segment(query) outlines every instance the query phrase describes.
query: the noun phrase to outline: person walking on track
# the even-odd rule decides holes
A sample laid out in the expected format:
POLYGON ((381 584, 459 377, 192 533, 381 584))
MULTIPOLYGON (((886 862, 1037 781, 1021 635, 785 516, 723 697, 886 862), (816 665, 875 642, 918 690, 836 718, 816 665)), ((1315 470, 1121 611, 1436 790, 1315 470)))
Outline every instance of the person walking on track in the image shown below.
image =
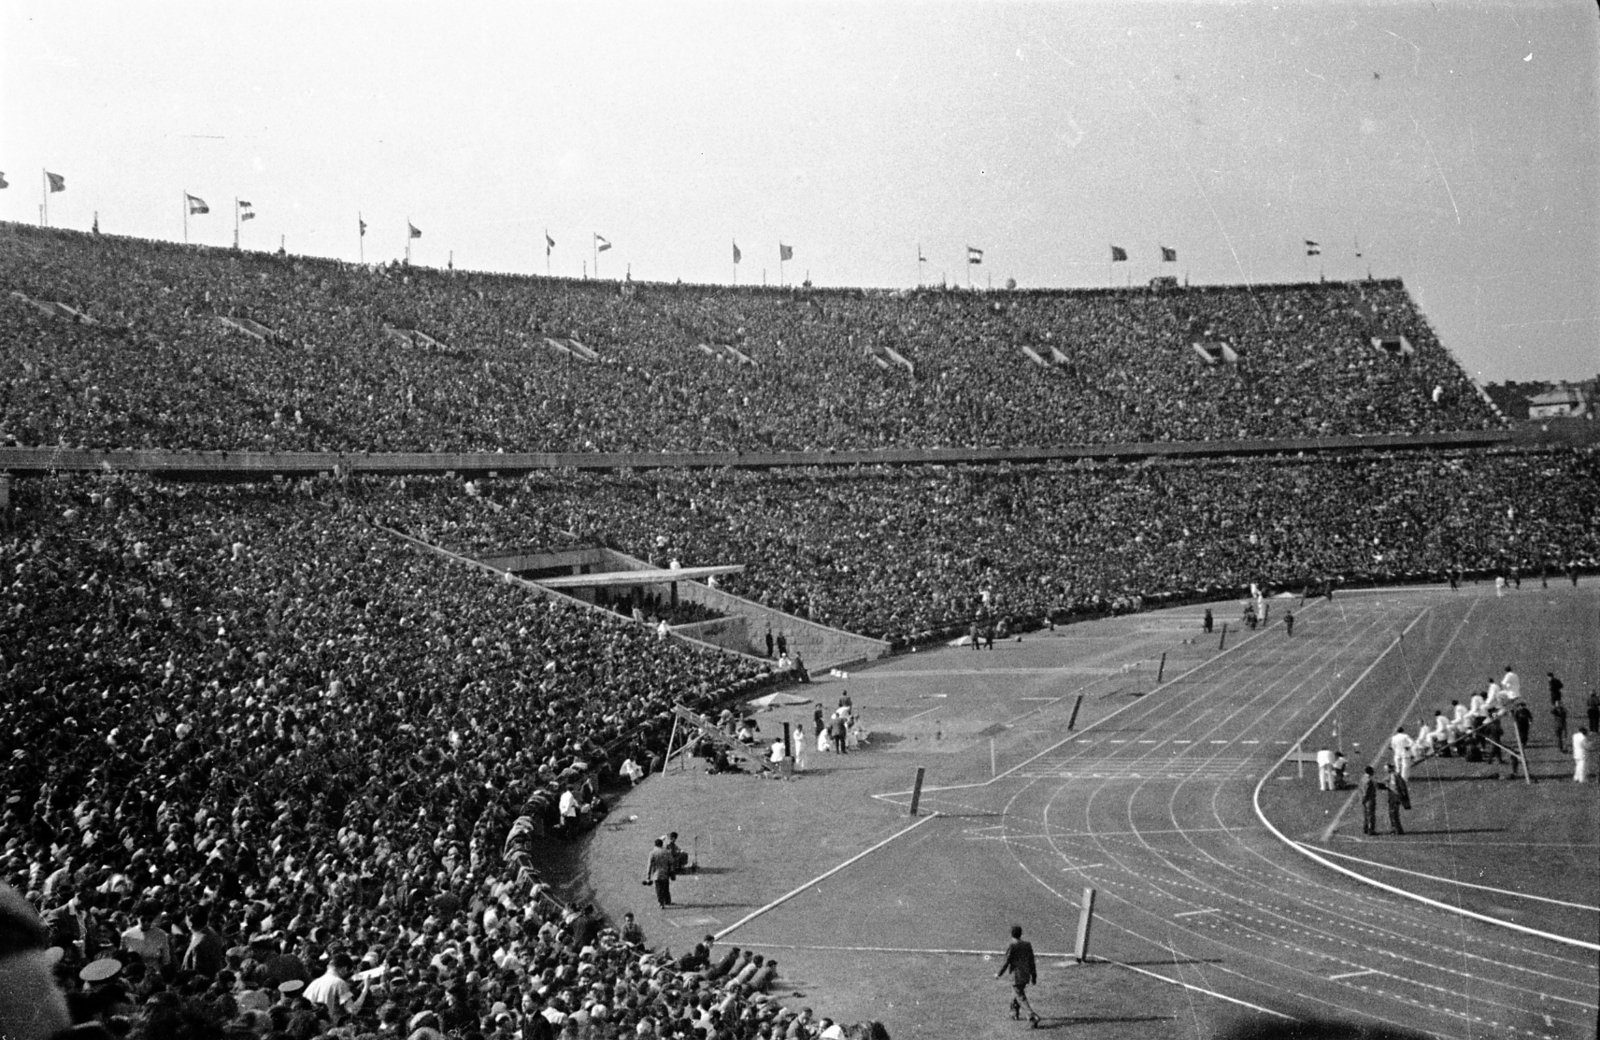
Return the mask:
POLYGON ((1007 950, 1005 960, 996 976, 998 978, 1011 973, 1014 994, 1010 1006, 1013 1019, 1020 1019, 1022 1009, 1026 1007, 1031 1027, 1037 1028, 1040 1021, 1026 995, 1026 986, 1037 983, 1037 967, 1033 948, 1030 942, 1022 939, 1022 929, 1020 925, 1014 925, 1011 930, 1012 941, 1007 950))

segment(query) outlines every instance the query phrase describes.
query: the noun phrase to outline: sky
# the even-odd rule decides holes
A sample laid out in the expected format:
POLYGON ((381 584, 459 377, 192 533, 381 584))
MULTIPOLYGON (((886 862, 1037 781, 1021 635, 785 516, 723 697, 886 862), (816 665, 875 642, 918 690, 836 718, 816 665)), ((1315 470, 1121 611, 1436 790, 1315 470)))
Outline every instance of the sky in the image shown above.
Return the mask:
POLYGON ((1478 381, 1584 379, 1600 373, 1600 38, 1593 0, 1496 2, 932 2, 214 3, 5 0, 0 26, 0 220, 39 221, 44 168, 66 179, 48 201, 51 224, 182 242, 186 191, 211 207, 187 220, 190 242, 231 245, 235 199, 249 200, 257 218, 242 225, 243 247, 373 262, 404 256, 426 266, 643 280, 905 287, 927 282, 1040 288, 1121 285, 1168 273, 1204 285, 1401 276, 1447 346, 1478 381))

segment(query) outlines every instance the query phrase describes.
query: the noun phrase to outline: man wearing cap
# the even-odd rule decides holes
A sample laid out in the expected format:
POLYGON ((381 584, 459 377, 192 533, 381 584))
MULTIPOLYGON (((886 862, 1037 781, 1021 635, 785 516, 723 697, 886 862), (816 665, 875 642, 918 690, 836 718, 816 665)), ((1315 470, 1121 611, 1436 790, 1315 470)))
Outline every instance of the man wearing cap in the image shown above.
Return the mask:
POLYGON ((49 934, 32 906, 14 889, 0 882, 0 1033, 16 1040, 42 1040, 72 1025, 64 997, 53 977, 54 963, 59 957, 50 950, 49 934))

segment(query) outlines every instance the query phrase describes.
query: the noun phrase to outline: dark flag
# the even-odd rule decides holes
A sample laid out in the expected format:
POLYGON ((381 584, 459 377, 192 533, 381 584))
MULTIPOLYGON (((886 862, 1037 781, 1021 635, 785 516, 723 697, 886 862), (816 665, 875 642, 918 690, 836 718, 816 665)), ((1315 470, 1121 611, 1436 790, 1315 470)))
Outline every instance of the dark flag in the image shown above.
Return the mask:
POLYGON ((780 243, 780 262, 792 260, 793 256, 793 250, 792 246, 786 245, 780 243))
POLYGON ((1319 242, 1311 240, 1304 240, 1306 249, 1306 256, 1317 256, 1321 254, 1319 242))
POLYGON ((1123 262, 1128 260, 1128 255, 1125 249, 1112 244, 1111 249, 1111 258, 1112 262, 1123 262))
POLYGON ((984 254, 984 250, 969 246, 967 248, 967 262, 971 265, 981 265, 984 254))
POLYGON ((597 233, 594 234, 596 252, 609 250, 612 246, 610 242, 605 238, 597 233))
POLYGON ((1175 249, 1161 246, 1162 262, 1175 262, 1177 259, 1177 253, 1175 249))
POLYGON ((742 259, 742 254, 735 240, 732 245, 732 251, 733 263, 736 264, 740 263, 742 259))
POLYGON ((193 215, 209 213, 209 207, 201 198, 185 193, 189 214, 193 215))
POLYGON ((408 221, 408 226, 409 238, 414 239, 422 237, 422 232, 408 221))
POLYGON ((49 186, 49 192, 54 193, 63 192, 65 189, 65 180, 63 175, 52 173, 45 171, 49 186))

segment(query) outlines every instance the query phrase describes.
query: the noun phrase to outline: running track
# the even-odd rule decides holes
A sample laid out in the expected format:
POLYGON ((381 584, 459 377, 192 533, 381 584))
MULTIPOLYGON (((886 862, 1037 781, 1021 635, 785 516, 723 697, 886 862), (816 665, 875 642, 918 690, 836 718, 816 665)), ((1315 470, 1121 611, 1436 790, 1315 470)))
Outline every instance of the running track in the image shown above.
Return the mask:
POLYGON ((1310 862, 1275 837, 1256 815, 1252 795, 1292 745, 1373 662, 1375 647, 1384 647, 1426 610, 1426 596, 1350 597, 1305 613, 1318 638, 1285 639, 1280 626, 1248 635, 1223 654, 992 782, 924 792, 923 807, 966 819, 960 838, 995 849, 1049 895, 1075 907, 1085 886, 1098 890, 1092 953, 1185 986, 1276 1015, 1374 1021, 1448 1037, 1504 1036, 1569 1038, 1592 1035, 1596 1020, 1597 963, 1594 952, 1486 925, 1359 884, 1310 862))

